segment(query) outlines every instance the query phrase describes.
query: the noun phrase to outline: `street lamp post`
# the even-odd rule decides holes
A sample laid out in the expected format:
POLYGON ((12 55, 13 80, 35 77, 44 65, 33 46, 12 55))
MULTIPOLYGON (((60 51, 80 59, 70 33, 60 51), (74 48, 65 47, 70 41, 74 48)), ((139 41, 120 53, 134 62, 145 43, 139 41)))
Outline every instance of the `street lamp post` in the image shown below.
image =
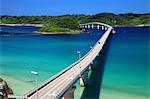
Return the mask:
POLYGON ((36 76, 36 81, 35 79, 36 83, 36 87, 37 99, 38 99, 38 75, 39 73, 35 71, 31 71, 31 75, 32 74, 36 76))
POLYGON ((94 46, 90 46, 90 49, 94 48, 92 47, 94 46))
POLYGON ((79 51, 77 51, 78 57, 79 60, 81 57, 81 52, 79 51))
MULTIPOLYGON (((77 51, 78 57, 79 61, 81 57, 81 52, 79 51, 77 51)), ((80 67, 80 75, 79 75, 81 78, 81 64, 80 67)))

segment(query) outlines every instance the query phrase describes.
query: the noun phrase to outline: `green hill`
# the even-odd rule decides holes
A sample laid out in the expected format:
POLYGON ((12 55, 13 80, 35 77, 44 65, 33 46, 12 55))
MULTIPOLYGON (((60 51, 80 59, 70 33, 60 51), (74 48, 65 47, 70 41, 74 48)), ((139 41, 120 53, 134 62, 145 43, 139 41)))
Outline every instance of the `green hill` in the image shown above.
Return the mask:
POLYGON ((126 14, 122 14, 104 13, 97 13, 99 14, 91 15, 87 15, 81 14, 71 15, 53 16, 1 16, 1 23, 6 24, 44 24, 44 27, 38 31, 47 32, 66 32, 79 31, 79 24, 83 23, 92 22, 102 22, 108 24, 112 26, 129 26, 146 25, 150 25, 150 13, 144 14, 136 14, 130 13, 126 14))

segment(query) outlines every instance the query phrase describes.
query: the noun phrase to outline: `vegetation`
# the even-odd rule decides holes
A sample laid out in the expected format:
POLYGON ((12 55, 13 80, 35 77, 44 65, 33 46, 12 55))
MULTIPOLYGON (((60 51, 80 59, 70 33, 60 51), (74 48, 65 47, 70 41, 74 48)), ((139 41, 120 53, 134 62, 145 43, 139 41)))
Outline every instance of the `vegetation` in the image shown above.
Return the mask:
POLYGON ((43 32, 70 32, 70 29, 68 28, 64 28, 54 25, 56 26, 52 25, 47 25, 45 26, 38 31, 43 32))
POLYGON ((95 22, 101 22, 114 26, 129 26, 146 25, 150 25, 150 13, 144 14, 131 14, 133 13, 126 14, 122 14, 104 13, 98 13, 100 14, 90 15, 79 14, 77 15, 72 15, 54 16, 1 16, 1 23, 8 24, 45 24, 43 25, 45 26, 38 31, 47 32, 66 32, 79 31, 79 25, 80 23, 95 22))
POLYGON ((38 31, 42 32, 74 32, 79 31, 78 26, 78 22, 76 18, 71 16, 62 16, 58 17, 53 17, 49 19, 49 22, 45 23, 44 22, 45 26, 38 31))

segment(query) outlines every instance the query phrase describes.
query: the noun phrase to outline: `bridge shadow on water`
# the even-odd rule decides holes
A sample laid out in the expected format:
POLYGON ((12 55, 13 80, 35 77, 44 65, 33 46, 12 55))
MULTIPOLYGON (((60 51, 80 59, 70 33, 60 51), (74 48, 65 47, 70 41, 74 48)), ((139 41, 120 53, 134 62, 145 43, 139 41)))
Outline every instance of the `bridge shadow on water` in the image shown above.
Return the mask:
POLYGON ((105 69, 105 63, 107 58, 107 54, 110 46, 111 45, 111 41, 112 35, 110 35, 107 41, 104 46, 102 51, 100 52, 100 56, 95 59, 94 61, 94 65, 96 69, 92 70, 89 71, 88 84, 85 88, 83 93, 80 99, 99 99, 101 88, 102 83, 103 73, 105 69))

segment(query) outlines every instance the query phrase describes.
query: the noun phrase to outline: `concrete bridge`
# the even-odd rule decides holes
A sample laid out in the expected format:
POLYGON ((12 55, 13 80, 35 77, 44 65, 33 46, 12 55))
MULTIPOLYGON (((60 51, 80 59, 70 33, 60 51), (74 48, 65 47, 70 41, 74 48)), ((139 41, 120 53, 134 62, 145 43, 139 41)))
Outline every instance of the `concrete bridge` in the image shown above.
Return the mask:
POLYGON ((110 26, 106 24, 97 22, 90 22, 92 23, 80 24, 81 29, 90 28, 105 29, 106 31, 102 36, 91 49, 90 51, 76 62, 71 65, 65 69, 47 80, 40 85, 39 84, 38 88, 34 88, 34 89, 30 91, 22 97, 20 98, 31 99, 37 99, 38 96, 38 99, 57 99, 64 98, 72 99, 74 95, 75 86, 74 85, 78 79, 79 81, 80 79, 80 85, 84 87, 86 87, 87 83, 87 78, 84 77, 85 74, 88 73, 89 68, 93 68, 93 66, 92 64, 94 60, 97 56, 99 56, 100 51, 102 50, 105 43, 106 43, 107 39, 112 32, 113 31, 114 33, 113 27, 110 26), (38 91, 38 95, 37 93, 38 91))
POLYGON ((80 28, 85 29, 91 29, 89 28, 93 29, 96 28, 97 29, 108 30, 108 29, 110 26, 106 24, 98 22, 92 22, 90 23, 80 24, 80 28))

